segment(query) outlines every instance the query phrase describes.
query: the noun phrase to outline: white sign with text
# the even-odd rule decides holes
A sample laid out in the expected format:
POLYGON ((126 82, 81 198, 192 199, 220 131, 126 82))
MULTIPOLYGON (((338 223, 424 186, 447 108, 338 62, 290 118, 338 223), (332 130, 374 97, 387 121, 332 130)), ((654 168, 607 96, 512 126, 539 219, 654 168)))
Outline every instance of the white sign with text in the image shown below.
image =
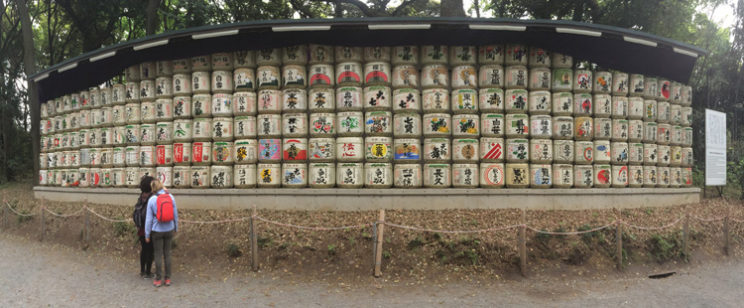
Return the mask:
POLYGON ((727 163, 726 156, 726 139, 727 135, 726 128, 726 114, 718 111, 707 109, 705 111, 705 158, 706 162, 705 171, 705 186, 726 186, 726 167, 727 163))

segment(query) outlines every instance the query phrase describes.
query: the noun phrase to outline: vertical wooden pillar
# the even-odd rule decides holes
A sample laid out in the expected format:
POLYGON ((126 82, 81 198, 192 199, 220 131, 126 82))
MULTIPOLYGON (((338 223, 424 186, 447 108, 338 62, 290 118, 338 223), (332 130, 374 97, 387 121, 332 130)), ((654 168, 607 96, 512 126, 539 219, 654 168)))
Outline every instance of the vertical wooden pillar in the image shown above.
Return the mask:
POLYGON ((689 240, 689 214, 685 214, 685 220, 683 226, 683 242, 682 251, 683 255, 685 258, 685 260, 688 260, 688 256, 689 256, 688 252, 689 240))
POLYGON ((729 244, 730 246, 729 238, 730 240, 729 231, 729 218, 728 213, 724 219, 723 225, 724 241, 724 254, 728 256, 729 254, 730 248, 729 244))
POLYGON ((258 251, 257 237, 255 227, 255 222, 257 214, 257 210, 255 204, 252 207, 252 214, 250 220, 250 227, 251 249, 251 265, 253 271, 258 271, 258 251))
POLYGON ((381 277, 381 266, 383 250, 383 238, 385 215, 385 209, 380 209, 377 227, 376 250, 374 273, 374 277, 381 277))
POLYGON ((524 208, 522 211, 522 218, 521 220, 522 224, 519 228, 519 235, 518 240, 519 244, 520 266, 521 275, 524 277, 527 277, 527 260, 526 237, 526 211, 524 208))
POLYGON ((623 268, 623 257, 622 236, 622 224, 619 220, 616 223, 616 248, 617 270, 622 272, 623 268))

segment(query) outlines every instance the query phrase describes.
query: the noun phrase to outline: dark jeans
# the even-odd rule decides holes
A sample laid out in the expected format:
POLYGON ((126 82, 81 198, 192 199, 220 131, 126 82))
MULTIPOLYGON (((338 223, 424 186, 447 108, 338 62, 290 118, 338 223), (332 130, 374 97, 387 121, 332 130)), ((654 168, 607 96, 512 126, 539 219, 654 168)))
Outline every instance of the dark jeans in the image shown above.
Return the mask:
POLYGON ((147 243, 145 240, 145 236, 139 236, 139 238, 141 245, 140 261, 141 269, 141 273, 151 274, 151 269, 154 255, 153 246, 153 242, 147 243))
POLYGON ((171 247, 174 231, 162 232, 157 232, 153 231, 151 234, 151 238, 154 246, 155 268, 155 279, 160 281, 163 277, 162 272, 163 259, 165 262, 165 279, 169 279, 171 276, 171 247))

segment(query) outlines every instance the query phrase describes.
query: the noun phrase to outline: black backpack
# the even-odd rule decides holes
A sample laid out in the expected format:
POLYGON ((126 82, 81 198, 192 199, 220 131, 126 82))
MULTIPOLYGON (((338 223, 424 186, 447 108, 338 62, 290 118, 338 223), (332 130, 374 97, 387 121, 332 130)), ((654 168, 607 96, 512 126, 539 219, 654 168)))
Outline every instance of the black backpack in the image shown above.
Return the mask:
POLYGON ((146 213, 149 197, 144 199, 141 196, 138 200, 133 211, 133 220, 136 227, 141 229, 145 227, 146 219, 146 213))

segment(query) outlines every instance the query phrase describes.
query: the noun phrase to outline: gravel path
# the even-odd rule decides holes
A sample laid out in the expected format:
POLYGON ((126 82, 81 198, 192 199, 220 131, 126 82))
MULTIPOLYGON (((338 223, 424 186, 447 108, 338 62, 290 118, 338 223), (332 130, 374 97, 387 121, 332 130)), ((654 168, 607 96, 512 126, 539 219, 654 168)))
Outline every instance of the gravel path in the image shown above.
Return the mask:
POLYGON ((351 286, 326 282, 297 282, 285 277, 271 277, 271 273, 247 274, 225 279, 198 279, 178 272, 174 272, 174 286, 154 289, 148 280, 144 280, 124 268, 135 263, 129 260, 126 265, 118 264, 112 258, 76 250, 63 246, 39 242, 0 233, 0 307, 42 306, 65 307, 113 306, 128 307, 148 306, 171 307, 231 306, 286 307, 306 306, 341 307, 481 306, 592 306, 667 307, 682 306, 737 307, 744 298, 744 261, 723 261, 719 263, 685 267, 675 275, 666 279, 654 280, 631 274, 611 275, 607 278, 563 279, 559 277, 533 277, 528 279, 481 284, 474 282, 454 282, 443 285, 410 286, 400 282, 370 279, 363 285, 351 286))

